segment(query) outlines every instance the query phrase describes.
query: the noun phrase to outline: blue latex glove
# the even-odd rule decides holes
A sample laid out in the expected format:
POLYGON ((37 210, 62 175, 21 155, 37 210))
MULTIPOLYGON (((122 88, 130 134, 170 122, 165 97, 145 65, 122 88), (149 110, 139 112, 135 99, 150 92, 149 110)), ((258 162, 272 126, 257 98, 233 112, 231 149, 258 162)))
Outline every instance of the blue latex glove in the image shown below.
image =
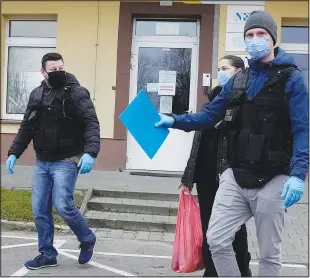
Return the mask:
POLYGON ((281 197, 281 198, 285 199, 284 202, 284 206, 287 208, 299 201, 303 195, 304 191, 304 186, 305 182, 297 177, 291 176, 288 180, 284 185, 283 191, 281 197))
POLYGON ((10 174, 14 174, 14 173, 13 169, 17 159, 15 155, 11 154, 13 155, 10 155, 6 162, 6 166, 8 171, 10 174))
POLYGON ((155 126, 156 128, 161 127, 169 128, 173 125, 175 120, 173 119, 175 118, 159 113, 160 117, 160 121, 155 124, 155 126))
POLYGON ((93 169, 95 161, 95 160, 90 154, 86 153, 81 157, 81 158, 77 166, 79 169, 79 174, 85 174, 89 173, 93 169))

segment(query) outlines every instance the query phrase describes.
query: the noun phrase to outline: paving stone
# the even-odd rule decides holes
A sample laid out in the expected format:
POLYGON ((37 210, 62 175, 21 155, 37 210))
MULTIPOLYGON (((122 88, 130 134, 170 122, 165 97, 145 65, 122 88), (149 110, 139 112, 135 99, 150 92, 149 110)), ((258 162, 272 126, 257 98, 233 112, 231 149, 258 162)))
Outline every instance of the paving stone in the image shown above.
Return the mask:
POLYGON ((172 233, 165 233, 163 237, 163 241, 172 242, 174 241, 174 236, 176 236, 172 233))
POLYGON ((305 249, 301 248, 300 247, 297 251, 293 246, 288 246, 286 245, 284 249, 288 250, 287 251, 287 254, 290 256, 302 256, 306 257, 308 255, 305 249))
POLYGON ((112 229, 112 231, 108 233, 108 237, 113 238, 121 238, 124 231, 122 230, 112 229))
POLYGON ((282 257, 282 262, 285 263, 304 263, 300 257, 300 256, 291 255, 287 256, 285 255, 283 256, 282 257))
POLYGON ((111 229, 104 229, 101 228, 97 229, 97 230, 95 234, 97 237, 104 237, 104 238, 108 237, 111 232, 111 229))
POLYGON ((136 235, 135 239, 140 240, 149 240, 149 239, 151 232, 138 231, 136 235))
POLYGON ((134 232, 124 231, 121 236, 122 238, 127 239, 134 239, 136 237, 136 233, 134 232))
POLYGON ((150 234, 149 240, 151 241, 155 240, 153 241, 163 241, 164 235, 164 233, 160 233, 152 232, 150 234))

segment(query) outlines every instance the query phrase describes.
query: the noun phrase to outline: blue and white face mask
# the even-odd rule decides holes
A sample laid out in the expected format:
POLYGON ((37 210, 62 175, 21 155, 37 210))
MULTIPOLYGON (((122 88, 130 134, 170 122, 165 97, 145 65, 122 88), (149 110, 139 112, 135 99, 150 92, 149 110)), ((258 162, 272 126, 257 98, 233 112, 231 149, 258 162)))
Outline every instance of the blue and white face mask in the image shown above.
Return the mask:
POLYGON ((231 73, 228 71, 218 71, 218 83, 220 87, 222 87, 227 83, 231 76, 231 73))
POLYGON ((268 56, 271 50, 269 48, 269 41, 267 38, 263 37, 255 37, 255 38, 248 39, 250 38, 245 39, 246 50, 247 50, 251 57, 255 60, 260 60, 268 56))

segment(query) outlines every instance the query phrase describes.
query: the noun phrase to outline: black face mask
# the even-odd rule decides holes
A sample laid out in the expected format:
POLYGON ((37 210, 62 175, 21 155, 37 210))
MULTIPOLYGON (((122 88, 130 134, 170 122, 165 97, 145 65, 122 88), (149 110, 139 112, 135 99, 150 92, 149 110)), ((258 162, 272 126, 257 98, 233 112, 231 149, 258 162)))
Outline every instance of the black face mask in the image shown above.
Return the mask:
POLYGON ((66 72, 64 71, 52 71, 54 72, 49 72, 48 75, 49 78, 48 79, 49 84, 54 88, 59 88, 66 84, 66 72))

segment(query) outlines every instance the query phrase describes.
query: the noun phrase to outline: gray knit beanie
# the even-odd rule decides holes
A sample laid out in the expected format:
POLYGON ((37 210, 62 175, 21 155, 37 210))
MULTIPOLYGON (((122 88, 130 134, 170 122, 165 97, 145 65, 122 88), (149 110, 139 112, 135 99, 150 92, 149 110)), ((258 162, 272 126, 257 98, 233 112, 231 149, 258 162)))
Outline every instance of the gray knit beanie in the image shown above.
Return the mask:
POLYGON ((277 26, 275 22, 270 14, 264 11, 253 11, 249 16, 245 24, 244 31, 244 38, 247 31, 254 28, 261 28, 267 31, 271 36, 275 45, 277 41, 277 26))

